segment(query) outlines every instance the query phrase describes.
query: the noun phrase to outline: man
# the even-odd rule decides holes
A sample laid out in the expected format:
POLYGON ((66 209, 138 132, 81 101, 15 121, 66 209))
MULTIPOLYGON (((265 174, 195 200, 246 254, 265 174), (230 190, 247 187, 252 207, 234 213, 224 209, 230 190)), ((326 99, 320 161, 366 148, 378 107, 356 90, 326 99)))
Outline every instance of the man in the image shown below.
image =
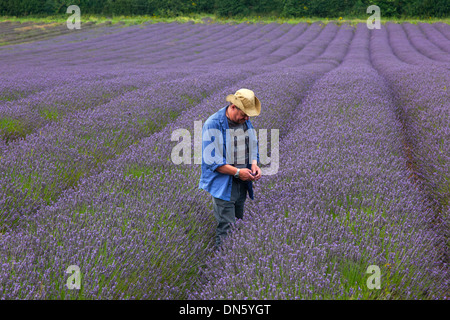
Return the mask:
POLYGON ((248 89, 243 88, 225 97, 230 104, 209 117, 203 126, 202 135, 202 172, 199 184, 199 188, 206 190, 212 195, 214 213, 217 223, 215 244, 218 249, 231 226, 237 219, 242 219, 247 192, 252 200, 254 200, 252 182, 261 179, 261 170, 258 166, 259 156, 256 133, 248 117, 260 115, 261 104, 252 91, 248 89))

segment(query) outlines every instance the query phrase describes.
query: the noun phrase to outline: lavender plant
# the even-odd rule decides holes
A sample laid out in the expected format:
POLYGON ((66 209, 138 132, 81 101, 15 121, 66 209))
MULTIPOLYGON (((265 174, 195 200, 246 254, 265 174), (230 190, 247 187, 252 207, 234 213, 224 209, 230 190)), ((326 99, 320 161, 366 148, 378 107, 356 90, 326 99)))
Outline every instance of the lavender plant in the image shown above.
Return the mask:
POLYGON ((450 46, 448 43, 448 39, 438 31, 431 25, 426 23, 420 23, 418 24, 420 29, 428 40, 432 42, 435 46, 437 46, 443 50, 448 53, 450 53, 450 46))

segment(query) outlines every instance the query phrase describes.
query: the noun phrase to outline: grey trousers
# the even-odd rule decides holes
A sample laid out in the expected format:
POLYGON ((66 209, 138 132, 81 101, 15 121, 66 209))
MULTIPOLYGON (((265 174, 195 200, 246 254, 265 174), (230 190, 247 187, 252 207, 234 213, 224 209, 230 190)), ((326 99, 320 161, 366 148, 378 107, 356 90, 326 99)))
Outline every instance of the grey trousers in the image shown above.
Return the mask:
POLYGON ((231 196, 230 201, 226 201, 218 198, 213 197, 213 203, 214 215, 216 219, 217 223, 215 243, 216 249, 220 247, 222 240, 226 237, 227 233, 231 227, 231 224, 235 223, 237 219, 242 219, 244 211, 244 204, 246 199, 247 193, 247 187, 245 183, 241 180, 233 177, 232 186, 231 196))

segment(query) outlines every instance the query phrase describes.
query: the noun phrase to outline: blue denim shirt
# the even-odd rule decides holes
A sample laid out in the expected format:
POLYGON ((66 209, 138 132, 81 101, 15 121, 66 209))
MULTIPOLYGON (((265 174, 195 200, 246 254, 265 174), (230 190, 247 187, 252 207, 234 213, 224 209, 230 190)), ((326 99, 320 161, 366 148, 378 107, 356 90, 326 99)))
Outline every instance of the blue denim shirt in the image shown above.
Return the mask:
MULTIPOLYGON (((229 202, 231 197, 232 182, 233 176, 221 173, 215 170, 220 166, 231 163, 231 159, 230 154, 230 150, 227 151, 227 141, 231 141, 231 137, 226 130, 229 128, 226 116, 226 110, 228 106, 222 108, 214 114, 209 117, 203 126, 202 133, 202 172, 199 183, 199 188, 208 191, 212 196, 229 202), (223 146, 221 151, 220 145, 223 146)), ((259 164, 259 158, 258 143, 255 130, 250 121, 250 120, 245 121, 250 142, 249 158, 250 164, 247 164, 247 168, 251 169, 251 162, 256 159, 259 164)), ((249 197, 253 200, 254 198, 252 185, 252 181, 246 181, 249 197)))

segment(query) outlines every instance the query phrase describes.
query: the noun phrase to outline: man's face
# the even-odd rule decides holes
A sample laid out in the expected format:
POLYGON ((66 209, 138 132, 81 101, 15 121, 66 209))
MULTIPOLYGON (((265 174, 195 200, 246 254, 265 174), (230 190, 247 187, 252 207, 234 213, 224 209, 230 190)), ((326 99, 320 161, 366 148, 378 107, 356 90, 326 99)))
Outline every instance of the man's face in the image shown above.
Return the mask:
POLYGON ((231 105, 231 107, 229 111, 230 119, 235 122, 238 123, 242 124, 243 123, 250 118, 241 110, 239 109, 234 105, 231 105))

